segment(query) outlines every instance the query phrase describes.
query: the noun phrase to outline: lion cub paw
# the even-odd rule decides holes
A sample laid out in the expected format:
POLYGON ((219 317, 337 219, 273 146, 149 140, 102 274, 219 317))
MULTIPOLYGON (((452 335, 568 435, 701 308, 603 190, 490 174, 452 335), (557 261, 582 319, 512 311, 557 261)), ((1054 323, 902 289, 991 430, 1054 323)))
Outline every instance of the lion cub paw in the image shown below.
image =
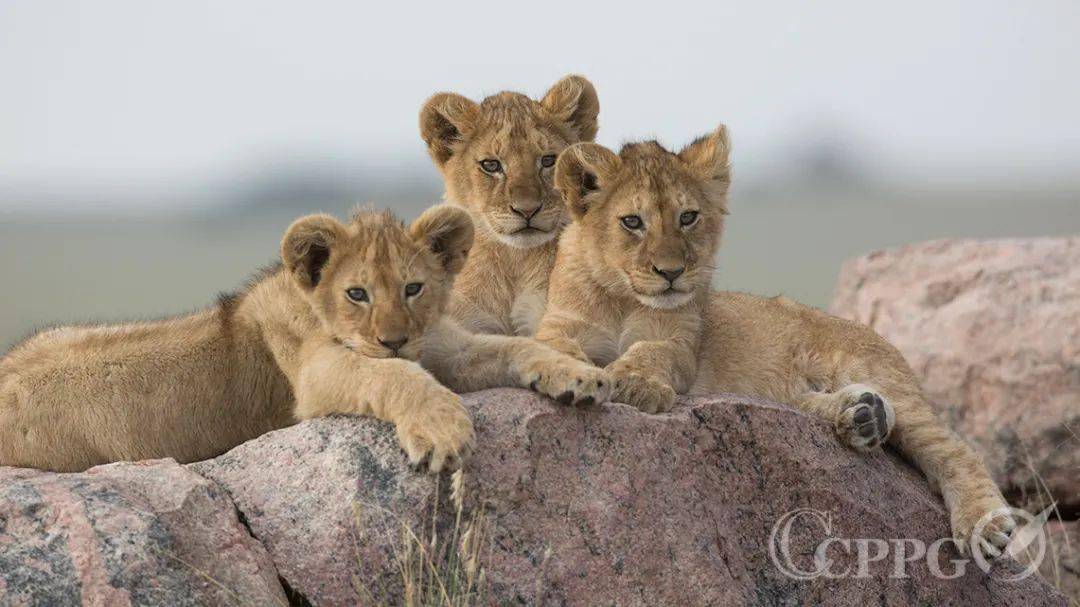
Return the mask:
POLYGON ((524 380, 529 389, 545 395, 564 405, 590 406, 608 401, 612 384, 605 371, 590 364, 564 355, 554 355, 531 364, 525 374, 524 380))
POLYGON ((425 461, 430 472, 438 473, 445 467, 453 469, 459 467, 471 450, 475 436, 472 421, 457 395, 448 391, 439 391, 432 394, 397 423, 397 437, 413 468, 422 468, 425 461))
POLYGON ((895 424, 895 413, 891 405, 873 389, 861 384, 852 384, 835 393, 842 401, 843 407, 836 421, 836 431, 842 442, 859 451, 869 451, 883 444, 890 434, 895 424))
POLYGON ((633 406, 644 412, 652 414, 667 411, 673 406, 676 396, 676 392, 671 386, 642 374, 626 371, 611 371, 614 386, 613 399, 633 406))
POLYGON ((990 497, 960 503, 950 515, 954 538, 961 553, 967 555, 974 549, 983 557, 988 560, 1000 557, 1004 554, 1017 528, 1017 524, 1005 502, 997 497, 990 497))

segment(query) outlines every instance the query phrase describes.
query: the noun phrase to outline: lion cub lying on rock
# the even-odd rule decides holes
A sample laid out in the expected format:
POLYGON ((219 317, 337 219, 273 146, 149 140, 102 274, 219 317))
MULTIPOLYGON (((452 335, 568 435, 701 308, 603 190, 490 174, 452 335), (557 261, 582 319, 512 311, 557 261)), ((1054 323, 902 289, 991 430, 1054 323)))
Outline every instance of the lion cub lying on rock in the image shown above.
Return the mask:
MULTIPOLYGON (((561 238, 538 339, 566 353, 605 366, 615 384, 611 398, 653 412, 669 408, 677 393, 703 394, 725 392, 755 395, 794 405, 832 422, 841 440, 857 450, 869 450, 887 441, 923 470, 931 485, 942 492, 957 540, 968 541, 982 517, 1007 505, 977 454, 935 417, 914 375, 898 351, 870 329, 782 298, 767 299, 744 294, 711 291, 714 259, 723 226, 730 178, 728 137, 723 127, 674 154, 654 142, 626 144, 618 155, 595 143, 577 143, 562 153, 557 161, 555 179, 574 219, 561 238)), ((971 544, 993 556, 1006 546, 1014 524, 1007 516, 998 516, 981 529, 971 544)))
POLYGON ((74 471, 111 461, 171 457, 184 463, 209 458, 268 431, 308 418, 339 413, 369 415, 395 423, 400 444, 415 465, 427 457, 432 472, 465 456, 473 441, 473 425, 453 390, 468 391, 501 386, 529 387, 565 402, 605 402, 610 386, 603 372, 526 338, 472 335, 442 316, 456 273, 461 269, 473 241, 473 225, 467 211, 442 205, 428 210, 407 228, 387 213, 360 212, 347 224, 325 215, 303 217, 290 226, 281 244, 282 267, 266 273, 240 295, 223 297, 219 306, 186 317, 116 326, 60 328, 41 333, 18 346, 0 360, 0 465, 74 471))

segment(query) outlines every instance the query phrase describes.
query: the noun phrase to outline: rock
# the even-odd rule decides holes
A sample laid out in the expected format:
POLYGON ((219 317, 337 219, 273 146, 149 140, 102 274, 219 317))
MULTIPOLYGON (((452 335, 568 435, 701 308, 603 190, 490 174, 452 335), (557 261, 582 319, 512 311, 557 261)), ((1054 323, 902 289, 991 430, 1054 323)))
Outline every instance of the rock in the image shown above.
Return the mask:
POLYGON ((374 592, 393 604, 403 591, 392 541, 398 539, 400 521, 417 530, 435 495, 435 477, 411 471, 398 445, 391 424, 367 418, 336 416, 311 420, 286 429, 275 431, 242 445, 217 458, 189 466, 194 471, 216 481, 228 490, 251 530, 272 555, 280 576, 289 584, 291 592, 317 605, 350 605, 374 592))
POLYGON ((876 252, 846 262, 842 270, 831 312, 869 325, 902 351, 951 425, 976 446, 1009 498, 1043 495, 1047 488, 1054 499, 1076 511, 1080 506, 1080 243, 1080 237, 981 241, 937 241, 876 252))
POLYGON ((28 605, 177 606, 186 605, 287 604, 273 564, 265 550, 241 524, 229 498, 218 486, 167 459, 132 464, 124 463, 96 467, 82 474, 60 474, 0 467, 0 605, 28 605))
MULTIPOLYGON (((952 579, 937 579, 925 560, 914 559, 894 578, 894 548, 886 559, 868 563, 866 576, 818 577, 804 581, 784 575, 770 556, 771 533, 786 513, 805 507, 830 515, 832 538, 907 538, 927 544, 950 535, 945 508, 920 475, 890 453, 862 456, 840 447, 827 423, 780 405, 733 396, 682 399, 674 412, 650 416, 618 403, 584 411, 565 408, 523 390, 494 390, 465 396, 475 420, 479 445, 466 467, 465 517, 476 516, 487 539, 480 550, 485 604, 604 605, 847 605, 890 604, 1065 606, 1065 599, 1036 577, 1008 583, 998 576, 1020 566, 1006 561, 988 575, 970 563, 952 579)), ((451 481, 409 472, 388 424, 360 418, 326 418, 271 433, 190 469, 223 485, 293 591, 293 601, 322 605, 402 603, 403 524, 429 546, 433 521, 439 546, 456 545, 446 533, 454 527, 455 509, 436 488, 451 481)), ((791 552, 798 567, 809 568, 815 545, 830 536, 813 518, 795 524, 791 552)), ((841 545, 828 552, 836 571, 854 565, 856 541, 846 555, 841 545)), ((946 547, 940 561, 945 574, 958 573, 954 548, 946 547)))

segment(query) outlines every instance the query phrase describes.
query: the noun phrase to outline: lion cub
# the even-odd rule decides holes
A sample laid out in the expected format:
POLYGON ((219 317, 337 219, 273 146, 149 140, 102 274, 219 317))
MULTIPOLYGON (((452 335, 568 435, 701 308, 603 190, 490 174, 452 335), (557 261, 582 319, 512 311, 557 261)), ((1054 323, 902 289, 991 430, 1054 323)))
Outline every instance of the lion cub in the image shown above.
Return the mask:
POLYGON ((610 386, 600 371, 526 338, 472 335, 442 316, 455 274, 461 269, 473 241, 473 224, 465 210, 445 206, 429 209, 407 228, 388 213, 360 212, 347 224, 325 215, 306 216, 291 224, 281 243, 282 267, 268 272, 241 295, 223 298, 218 307, 175 319, 115 326, 59 328, 39 334, 0 358, 0 465, 76 471, 110 461, 170 457, 185 463, 215 456, 247 440, 304 419, 340 413, 368 415, 395 423, 399 442, 414 465, 428 457, 431 471, 456 463, 470 449, 474 433, 469 416, 452 390, 466 391, 501 386, 527 386, 564 401, 605 401, 610 386))
MULTIPOLYGON (((967 541, 982 516, 1007 505, 977 454, 936 418, 909 366, 896 349, 868 328, 782 298, 769 299, 738 293, 712 292, 713 261, 723 228, 729 182, 729 140, 723 127, 674 154, 654 142, 628 144, 617 154, 595 143, 570 146, 558 159, 555 180, 574 219, 561 238, 546 309, 536 338, 568 354, 605 366, 615 384, 611 398, 651 412, 666 410, 679 394, 744 393, 789 403, 832 422, 841 441, 858 450, 869 450, 888 441, 922 470, 948 506, 955 538, 967 541)), ((1000 516, 982 529, 977 548, 995 556, 1007 544, 1014 522, 1000 516)))
POLYGON ((444 177, 446 200, 470 210, 477 224, 477 242, 456 284, 448 313, 470 330, 485 333, 532 336, 542 315, 550 271, 554 263, 557 238, 568 221, 564 205, 552 182, 557 155, 571 143, 594 140, 600 103, 593 85, 582 76, 570 75, 555 83, 539 101, 511 91, 492 95, 478 103, 456 94, 443 92, 430 97, 420 112, 420 131, 432 159, 444 177))

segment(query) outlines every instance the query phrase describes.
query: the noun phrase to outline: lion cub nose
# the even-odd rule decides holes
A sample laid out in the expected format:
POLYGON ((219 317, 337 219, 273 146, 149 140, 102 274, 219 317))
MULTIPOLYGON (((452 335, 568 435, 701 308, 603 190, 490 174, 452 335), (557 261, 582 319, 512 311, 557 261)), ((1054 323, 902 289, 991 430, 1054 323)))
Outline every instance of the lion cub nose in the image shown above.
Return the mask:
POLYGON ((653 266, 653 271, 657 274, 662 276, 667 279, 669 283, 674 283, 675 280, 684 273, 685 267, 681 267, 672 269, 661 269, 653 266))
POLYGON ((379 337, 378 341, 380 344, 389 349, 396 352, 408 341, 408 337, 403 337, 392 339, 386 339, 379 337))
POLYGON ((529 203, 525 202, 515 202, 510 205, 511 211, 528 221, 540 211, 543 205, 542 202, 529 203))

